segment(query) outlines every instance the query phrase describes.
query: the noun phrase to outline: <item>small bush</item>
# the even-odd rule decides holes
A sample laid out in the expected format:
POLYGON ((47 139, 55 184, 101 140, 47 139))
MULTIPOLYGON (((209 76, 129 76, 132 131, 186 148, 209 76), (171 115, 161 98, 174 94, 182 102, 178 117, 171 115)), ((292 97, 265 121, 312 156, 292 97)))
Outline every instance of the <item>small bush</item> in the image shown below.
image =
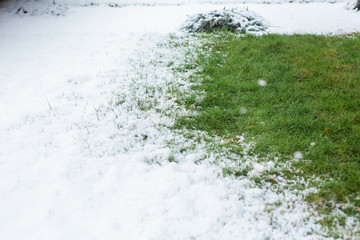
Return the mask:
POLYGON ((183 29, 189 32, 212 32, 218 30, 225 30, 233 32, 240 31, 241 33, 258 32, 266 30, 267 26, 264 19, 261 16, 254 12, 246 9, 243 10, 239 9, 225 9, 220 11, 216 10, 205 14, 199 14, 189 17, 183 29))

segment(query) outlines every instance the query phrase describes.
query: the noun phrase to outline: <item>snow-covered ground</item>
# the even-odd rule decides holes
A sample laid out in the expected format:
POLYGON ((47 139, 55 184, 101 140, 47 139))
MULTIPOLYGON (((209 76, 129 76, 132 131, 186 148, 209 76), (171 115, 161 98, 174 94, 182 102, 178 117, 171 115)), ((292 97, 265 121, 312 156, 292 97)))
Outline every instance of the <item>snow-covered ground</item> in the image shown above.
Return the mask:
MULTIPOLYGON (((170 90, 177 88, 184 92, 188 91, 187 73, 174 75, 168 65, 181 65, 185 60, 185 54, 190 48, 169 46, 169 33, 177 33, 189 15, 225 7, 247 7, 263 16, 270 24, 269 32, 292 33, 339 33, 360 31, 360 14, 344 9, 344 3, 276 4, 196 4, 183 1, 182 5, 109 7, 105 5, 86 7, 68 5, 60 10, 66 16, 54 16, 45 9, 37 9, 38 16, 22 17, 7 9, 0 10, 0 239, 244 239, 321 239, 320 235, 307 235, 308 233, 322 234, 316 217, 301 199, 306 192, 299 193, 288 191, 278 194, 268 186, 261 188, 247 178, 222 177, 220 166, 211 163, 221 160, 220 165, 233 164, 223 155, 209 152, 204 141, 199 143, 184 137, 181 133, 169 129, 176 115, 186 111, 175 103, 175 96, 170 90), (279 206, 271 211, 273 205, 279 206)), ((272 162, 259 164, 254 157, 246 156, 242 159, 234 160, 253 164, 252 175, 274 166, 272 162)), ((195 44, 197 39, 190 39, 195 44)))

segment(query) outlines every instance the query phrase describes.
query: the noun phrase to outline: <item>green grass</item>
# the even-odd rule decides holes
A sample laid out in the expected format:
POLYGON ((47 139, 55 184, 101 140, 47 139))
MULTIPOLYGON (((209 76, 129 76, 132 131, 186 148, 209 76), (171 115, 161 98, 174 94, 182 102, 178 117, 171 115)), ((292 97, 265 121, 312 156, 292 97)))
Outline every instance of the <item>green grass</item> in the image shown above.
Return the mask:
MULTIPOLYGON (((321 177, 324 183, 319 186, 321 191, 319 195, 310 197, 309 201, 323 203, 330 201, 342 202, 349 200, 360 208, 360 201, 356 199, 360 191, 360 35, 344 36, 288 35, 245 36, 240 38, 231 34, 223 34, 222 40, 209 34, 203 36, 207 41, 197 59, 197 63, 201 70, 194 78, 202 82, 195 86, 196 90, 205 92, 204 98, 190 96, 183 101, 189 109, 199 109, 198 115, 178 119, 176 126, 194 128, 228 138, 243 134, 257 143, 254 152, 263 156, 272 153, 282 154, 281 161, 289 161, 294 152, 301 151, 306 161, 300 161, 294 165, 304 178, 321 177), (257 83, 260 78, 267 82, 267 86, 261 86, 257 83), (246 113, 240 109, 247 109, 246 113)), ((359 216, 358 209, 353 208, 346 213, 359 216)))

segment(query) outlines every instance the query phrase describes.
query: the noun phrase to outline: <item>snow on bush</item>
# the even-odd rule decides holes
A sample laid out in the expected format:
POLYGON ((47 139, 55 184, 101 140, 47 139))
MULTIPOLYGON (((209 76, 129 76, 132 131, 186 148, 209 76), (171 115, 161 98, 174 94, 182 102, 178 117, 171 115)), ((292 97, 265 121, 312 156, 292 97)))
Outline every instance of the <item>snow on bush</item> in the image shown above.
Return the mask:
POLYGON ((357 5, 357 0, 351 0, 347 2, 345 6, 346 9, 351 10, 359 8, 360 6, 357 5))
POLYGON ((14 13, 21 16, 27 15, 32 16, 43 15, 47 15, 64 16, 68 8, 65 4, 61 4, 54 0, 21 0, 17 0, 8 7, 8 12, 14 13))
POLYGON ((234 32, 235 31, 239 31, 242 33, 254 32, 258 32, 266 30, 267 26, 264 19, 261 16, 254 12, 246 9, 227 9, 223 8, 225 9, 219 11, 215 10, 205 14, 199 14, 192 16, 190 16, 183 28, 184 29, 190 32, 211 32, 222 29, 234 32))

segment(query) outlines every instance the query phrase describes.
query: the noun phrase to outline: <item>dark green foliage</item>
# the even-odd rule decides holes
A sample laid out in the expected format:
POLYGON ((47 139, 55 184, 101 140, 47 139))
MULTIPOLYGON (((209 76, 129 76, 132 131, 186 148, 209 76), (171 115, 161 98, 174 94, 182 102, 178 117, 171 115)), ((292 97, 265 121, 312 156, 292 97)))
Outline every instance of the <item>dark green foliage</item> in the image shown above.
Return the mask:
POLYGON ((264 31, 267 27, 262 17, 251 11, 246 10, 230 9, 224 9, 220 11, 215 10, 205 14, 198 14, 193 16, 189 18, 186 25, 182 28, 189 32, 212 32, 220 30, 224 30, 233 32, 235 31, 239 31, 242 33, 251 32, 255 32, 264 31))
POLYGON ((357 0, 357 2, 354 8, 355 9, 359 11, 360 9, 360 0, 357 0))

